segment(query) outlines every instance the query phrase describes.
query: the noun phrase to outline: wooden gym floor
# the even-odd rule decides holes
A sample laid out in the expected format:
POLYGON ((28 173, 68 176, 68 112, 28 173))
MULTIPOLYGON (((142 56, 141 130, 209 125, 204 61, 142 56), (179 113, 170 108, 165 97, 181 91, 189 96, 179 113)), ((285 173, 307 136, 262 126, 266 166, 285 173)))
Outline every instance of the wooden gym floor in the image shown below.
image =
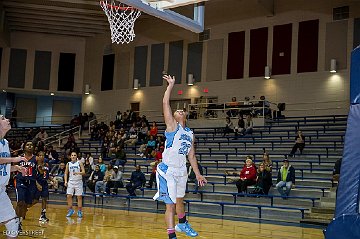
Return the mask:
MULTIPOLYGON (((69 220, 65 217, 67 210, 65 205, 49 205, 47 215, 51 222, 44 224, 40 224, 38 220, 41 209, 39 204, 33 207, 28 211, 26 219, 23 224, 24 233, 35 233, 33 236, 21 236, 18 238, 46 238, 57 239, 62 238, 83 239, 87 238, 102 239, 112 238, 140 239, 144 238, 159 239, 167 239, 164 221, 162 214, 119 210, 114 210, 95 208, 84 208, 84 217, 80 221, 75 214, 69 220), (34 235, 37 233, 44 235, 34 235)), ((237 238, 252 239, 268 238, 285 239, 315 239, 324 238, 321 229, 300 227, 265 223, 259 223, 203 218, 191 216, 188 220, 199 233, 197 238, 218 239, 233 239, 237 238)), ((190 238, 182 234, 178 234, 179 239, 190 238)), ((0 238, 5 238, 1 233, 0 238)), ((2 225, 1 230, 6 229, 2 225)))

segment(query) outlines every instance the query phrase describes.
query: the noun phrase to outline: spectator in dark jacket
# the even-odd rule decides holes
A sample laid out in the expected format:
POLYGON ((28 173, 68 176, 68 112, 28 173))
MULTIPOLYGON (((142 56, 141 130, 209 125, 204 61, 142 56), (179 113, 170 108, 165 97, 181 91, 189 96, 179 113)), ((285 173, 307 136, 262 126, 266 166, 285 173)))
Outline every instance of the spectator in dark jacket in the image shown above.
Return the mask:
POLYGON ((251 193, 256 194, 263 194, 268 195, 268 193, 272 185, 272 179, 271 174, 270 172, 266 170, 266 167, 264 163, 261 163, 259 166, 257 173, 257 177, 254 191, 251 193))
POLYGON ((88 182, 88 186, 93 193, 95 192, 95 185, 97 181, 103 181, 104 177, 104 175, 100 170, 99 164, 95 166, 95 171, 92 172, 89 178, 88 182))
POLYGON ((136 165, 136 170, 133 172, 132 173, 130 180, 130 181, 126 186, 126 188, 129 194, 129 196, 136 196, 135 191, 136 189, 141 187, 146 183, 146 179, 144 174, 145 173, 141 172, 141 168, 140 165, 136 165))
POLYGON ((283 165, 278 172, 277 181, 276 187, 283 199, 286 199, 287 195, 288 197, 291 190, 291 189, 295 187, 295 171, 294 167, 290 165, 288 160, 286 158, 283 162, 283 165))
POLYGON ((293 157, 297 150, 298 148, 300 152, 301 155, 302 153, 302 152, 305 146, 305 138, 301 131, 299 130, 297 133, 297 134, 295 138, 295 143, 289 155, 291 157, 293 157))
POLYGON ((117 146, 116 151, 112 156, 113 158, 110 162, 111 165, 114 166, 120 166, 124 167, 127 161, 127 157, 125 152, 123 148, 121 146, 117 146))

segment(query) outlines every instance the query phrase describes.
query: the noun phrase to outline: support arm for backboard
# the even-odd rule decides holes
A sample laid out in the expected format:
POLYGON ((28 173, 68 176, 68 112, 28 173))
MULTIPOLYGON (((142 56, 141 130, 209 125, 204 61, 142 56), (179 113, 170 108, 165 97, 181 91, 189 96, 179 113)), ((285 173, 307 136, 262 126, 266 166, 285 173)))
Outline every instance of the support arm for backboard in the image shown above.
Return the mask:
POLYGON ((156 9, 148 4, 143 2, 140 0, 117 0, 123 3, 131 6, 138 9, 143 12, 161 19, 196 33, 204 32, 204 4, 195 5, 194 10, 194 20, 184 16, 180 14, 170 10, 164 9, 156 9))

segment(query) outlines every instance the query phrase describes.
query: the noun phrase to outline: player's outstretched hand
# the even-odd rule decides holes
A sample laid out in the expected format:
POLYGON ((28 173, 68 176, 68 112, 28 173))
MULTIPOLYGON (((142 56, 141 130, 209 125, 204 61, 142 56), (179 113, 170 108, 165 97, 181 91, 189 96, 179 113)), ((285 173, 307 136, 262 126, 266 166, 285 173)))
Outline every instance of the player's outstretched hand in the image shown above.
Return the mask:
POLYGON ((163 78, 163 79, 167 81, 170 86, 173 86, 175 83, 175 76, 171 77, 173 76, 168 75, 164 75, 163 78))
POLYGON ((20 157, 16 157, 13 159, 13 163, 17 163, 23 161, 27 160, 26 159, 25 157, 19 156, 20 157))
POLYGON ((14 166, 16 170, 17 171, 23 173, 21 174, 25 174, 26 168, 18 165, 14 165, 14 166))
POLYGON ((198 182, 198 186, 206 186, 204 185, 208 182, 207 181, 204 176, 200 175, 199 175, 197 176, 196 177, 196 178, 198 182))

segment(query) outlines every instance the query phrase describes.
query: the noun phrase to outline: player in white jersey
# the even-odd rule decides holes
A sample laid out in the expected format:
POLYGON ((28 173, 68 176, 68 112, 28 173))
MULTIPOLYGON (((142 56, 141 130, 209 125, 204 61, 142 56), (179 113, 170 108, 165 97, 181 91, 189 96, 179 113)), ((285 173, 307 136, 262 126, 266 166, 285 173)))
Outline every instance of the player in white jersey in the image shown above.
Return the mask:
POLYGON ((83 183, 83 175, 85 175, 85 170, 83 164, 79 161, 77 159, 77 153, 75 152, 71 152, 71 161, 67 163, 65 171, 65 175, 64 178, 65 184, 64 184, 67 188, 67 196, 68 212, 66 216, 67 217, 71 217, 74 213, 75 212, 72 207, 72 198, 74 194, 74 192, 77 197, 78 205, 78 212, 77 214, 80 219, 83 215, 82 210, 82 205, 83 183))
POLYGON ((24 159, 20 157, 16 158, 10 158, 10 153, 8 141, 4 139, 5 135, 11 128, 10 121, 0 114, 0 205, 0 223, 5 225, 6 229, 5 233, 8 238, 16 238, 18 234, 19 226, 19 219, 16 214, 11 202, 6 192, 6 187, 8 183, 10 176, 10 172, 17 171, 24 171, 25 169, 17 165, 11 167, 11 163, 18 163, 24 159))
POLYGON ((199 186, 204 186, 207 181, 200 173, 195 155, 193 132, 185 125, 186 121, 186 112, 183 110, 176 110, 173 115, 170 105, 170 96, 175 82, 175 78, 164 74, 163 78, 169 83, 163 97, 163 108, 164 118, 166 125, 166 131, 165 133, 166 139, 162 162, 157 167, 157 187, 158 191, 154 197, 155 200, 165 201, 166 207, 165 217, 169 239, 175 239, 176 235, 175 231, 187 233, 186 235, 194 237, 198 235, 198 233, 192 229, 186 218, 184 206, 184 199, 188 174, 187 176, 186 159, 187 157, 195 173, 199 186), (174 218, 176 212, 179 222, 175 227, 174 218))

